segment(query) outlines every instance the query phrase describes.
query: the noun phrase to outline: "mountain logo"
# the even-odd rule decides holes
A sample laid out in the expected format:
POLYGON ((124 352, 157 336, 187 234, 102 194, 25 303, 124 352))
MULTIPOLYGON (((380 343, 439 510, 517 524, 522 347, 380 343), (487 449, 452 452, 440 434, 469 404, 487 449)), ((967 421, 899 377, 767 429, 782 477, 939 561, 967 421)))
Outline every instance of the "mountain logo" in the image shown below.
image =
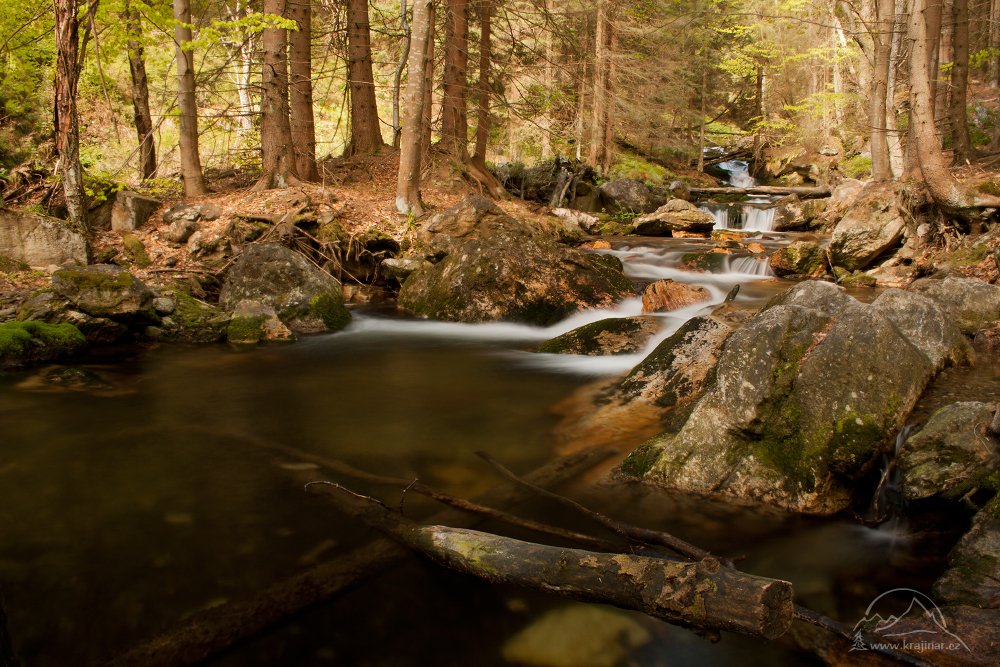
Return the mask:
POLYGON ((962 649, 971 652, 965 642, 948 628, 946 619, 938 606, 930 597, 919 591, 907 588, 897 588, 882 593, 872 601, 866 610, 864 617, 855 624, 852 633, 855 642, 850 651, 870 649, 864 642, 871 641, 866 635, 873 635, 886 640, 884 647, 904 650, 909 649, 919 651, 933 649, 962 649), (890 613, 895 609, 905 609, 900 613, 890 613))

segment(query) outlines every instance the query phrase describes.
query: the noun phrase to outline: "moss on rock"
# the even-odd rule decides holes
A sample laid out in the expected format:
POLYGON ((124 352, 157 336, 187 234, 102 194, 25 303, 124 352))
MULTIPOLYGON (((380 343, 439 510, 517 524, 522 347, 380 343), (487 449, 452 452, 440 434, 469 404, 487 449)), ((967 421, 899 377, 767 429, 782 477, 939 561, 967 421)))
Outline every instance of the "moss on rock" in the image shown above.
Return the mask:
POLYGON ((79 352, 86 347, 86 340, 82 333, 72 324, 52 324, 36 321, 15 321, 0 324, 0 367, 12 367, 64 358, 79 352))

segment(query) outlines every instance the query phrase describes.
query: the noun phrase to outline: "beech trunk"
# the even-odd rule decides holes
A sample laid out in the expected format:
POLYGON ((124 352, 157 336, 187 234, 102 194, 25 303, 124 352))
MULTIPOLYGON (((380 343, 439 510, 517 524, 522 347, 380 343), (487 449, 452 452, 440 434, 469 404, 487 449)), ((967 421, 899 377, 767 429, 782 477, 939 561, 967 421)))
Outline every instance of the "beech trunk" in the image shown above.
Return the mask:
POLYGON ((420 197, 420 177, 426 85, 425 87, 427 42, 431 41, 433 33, 432 10, 434 0, 416 0, 413 6, 413 13, 407 83, 403 97, 403 111, 399 169, 397 183, 396 208, 402 214, 423 215, 423 207, 420 197))

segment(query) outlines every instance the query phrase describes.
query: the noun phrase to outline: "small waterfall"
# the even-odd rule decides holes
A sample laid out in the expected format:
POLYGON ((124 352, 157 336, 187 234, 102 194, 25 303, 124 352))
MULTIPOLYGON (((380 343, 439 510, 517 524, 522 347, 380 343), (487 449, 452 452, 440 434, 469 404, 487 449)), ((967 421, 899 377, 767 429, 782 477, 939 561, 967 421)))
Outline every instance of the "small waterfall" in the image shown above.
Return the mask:
POLYGON ((729 177, 728 181, 731 186, 744 188, 757 186, 758 182, 749 173, 749 163, 739 160, 731 160, 718 164, 719 168, 729 173, 729 177))
POLYGON ((769 265, 769 258, 766 256, 761 257, 755 256, 743 256, 741 257, 732 257, 728 263, 729 270, 734 273, 758 276, 773 277, 774 274, 769 265))
POLYGON ((731 211, 729 206, 712 204, 699 205, 699 209, 712 215, 716 222, 715 223, 714 229, 727 229, 732 226, 730 218, 731 211))
POLYGON ((761 232, 773 231, 773 227, 776 208, 760 208, 750 205, 743 207, 742 218, 742 229, 749 231, 763 231, 761 232))

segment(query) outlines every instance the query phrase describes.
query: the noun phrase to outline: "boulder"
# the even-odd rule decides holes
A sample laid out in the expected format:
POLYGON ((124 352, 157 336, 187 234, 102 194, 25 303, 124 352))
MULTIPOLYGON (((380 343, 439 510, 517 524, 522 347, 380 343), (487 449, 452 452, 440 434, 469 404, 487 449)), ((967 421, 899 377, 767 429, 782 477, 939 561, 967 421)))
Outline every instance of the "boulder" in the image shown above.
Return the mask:
POLYGON ((153 213, 162 205, 160 201, 153 198, 144 196, 128 190, 123 190, 116 193, 115 199, 111 211, 110 227, 113 231, 124 232, 130 232, 142 227, 153 213))
POLYGON ((857 179, 848 178, 844 178, 833 188, 830 199, 831 203, 842 204, 848 203, 854 200, 861 192, 866 183, 857 179))
POLYGON ((873 188, 865 191, 846 212, 834 229, 830 246, 831 259, 835 265, 851 270, 864 269, 886 252, 896 247, 902 239, 906 225, 906 215, 898 208, 896 193, 885 188, 873 188))
POLYGON ((164 235, 169 242, 180 244, 186 243, 194 234, 200 230, 200 226, 196 220, 192 220, 180 218, 173 221, 164 235))
POLYGON ((36 321, 16 321, 0 323, 0 369, 18 368, 37 363, 56 361, 81 352, 88 345, 84 336, 72 323, 52 324, 36 321))
POLYGON ((562 208, 555 208, 550 212, 555 216, 568 223, 577 225, 583 230, 592 234, 599 224, 599 218, 584 212, 572 209, 562 208))
POLYGON ((792 196, 775 208, 773 227, 774 231, 795 231, 806 230, 816 218, 825 212, 830 203, 830 198, 800 200, 797 196, 792 196))
POLYGON ((793 275, 815 278, 822 276, 825 272, 825 259, 823 251, 816 242, 802 241, 795 241, 787 246, 780 248, 770 255, 770 266, 773 272, 779 277, 793 275))
POLYGON ((537 352, 546 353, 586 355, 594 356, 632 354, 644 348, 649 339, 661 330, 664 323, 660 317, 608 318, 582 326, 542 343, 537 352))
POLYGON ((702 234, 710 234, 716 222, 714 217, 710 213, 700 210, 692 203, 679 199, 673 199, 650 214, 639 217, 635 219, 634 233, 638 235, 653 236, 669 236, 674 232, 692 232, 702 234))
POLYGON ((243 301, 247 300, 272 307, 283 322, 294 331, 305 333, 340 330, 348 324, 351 317, 344 305, 340 281, 310 264, 302 255, 277 244, 257 244, 249 246, 229 269, 220 293, 219 303, 222 308, 232 311, 243 301))
POLYGON ((0 255, 38 267, 67 264, 86 264, 88 260, 88 247, 85 237, 74 229, 65 221, 33 213, 18 212, 0 209, 0 255))
POLYGON ((932 299, 947 312, 964 333, 974 334, 980 329, 1000 319, 1000 286, 992 285, 979 280, 967 278, 948 277, 942 280, 929 278, 917 280, 910 286, 911 290, 928 297, 932 299))
POLYGON ((880 294, 871 304, 870 308, 887 317, 904 335, 908 340, 925 354, 937 371, 948 365, 958 365, 972 362, 975 354, 970 344, 948 312, 931 299, 919 294, 898 289, 888 289, 880 294))
POLYGON ((603 207, 610 212, 650 213, 665 203, 667 199, 665 194, 656 192, 642 181, 633 179, 616 179, 602 184, 599 188, 600 201, 603 207))
POLYGON ((58 269, 52 276, 52 287, 54 292, 67 300, 72 308, 93 317, 118 319, 141 318, 156 319, 152 306, 154 295, 145 284, 123 268, 113 265, 93 265, 89 266, 58 269))
POLYGON ((429 232, 446 227, 458 230, 445 244, 433 238, 429 242, 447 255, 436 264, 418 269, 404 282, 399 295, 399 305, 419 316, 445 320, 473 322, 505 320, 549 325, 582 308, 608 306, 616 301, 633 295, 633 285, 622 273, 620 261, 611 256, 587 253, 561 245, 553 237, 491 209, 485 209, 474 225, 464 221, 471 204, 468 200, 427 226, 429 232))
POLYGON ((245 300, 238 303, 233 310, 227 329, 227 340, 232 344, 253 345, 263 342, 295 340, 295 336, 280 320, 275 310, 272 306, 249 300, 245 300))
POLYGON ((912 501, 936 497, 957 498, 976 486, 981 480, 996 472, 994 461, 998 453, 997 442, 980 432, 982 425, 990 423, 996 408, 995 404, 978 402, 957 402, 936 411, 920 431, 906 440, 898 455, 897 464, 902 476, 902 488, 905 499, 912 501))
POLYGON ((431 263, 424 260, 413 258, 387 258, 382 260, 381 265, 382 271, 386 278, 394 280, 400 283, 404 282, 407 277, 418 269, 431 263))
POLYGON ((151 262, 143 242, 136 234, 127 233, 122 237, 123 245, 126 254, 135 265, 140 268, 145 268, 150 266, 151 262))
POLYGON ((177 203, 163 214, 162 219, 163 223, 170 225, 179 220, 194 221, 204 220, 205 221, 212 221, 218 219, 221 215, 221 210, 217 205, 208 203, 204 204, 195 204, 177 203))
MULTIPOLYGON (((935 598, 950 605, 960 605, 995 610, 1000 609, 1000 496, 977 513, 970 529, 948 555, 949 568, 934 585, 933 590, 935 598)), ((999 619, 993 617, 993 625, 999 619)))
MULTIPOLYGON (((840 511, 848 505, 857 482, 892 445, 895 435, 935 371, 935 364, 880 308, 861 304, 828 283, 808 281, 779 296, 726 340, 720 355, 713 386, 701 398, 678 433, 657 436, 641 447, 641 465, 623 465, 623 469, 665 486, 692 493, 719 496, 741 503, 769 504, 796 511, 825 514, 840 511)), ((943 327, 945 322, 929 321, 927 327, 943 327)), ((959 351, 948 351, 945 356, 961 356, 959 351)))
POLYGON ((674 311, 690 305, 711 301, 711 293, 707 288, 668 279, 662 279, 649 284, 642 293, 643 313, 662 312, 674 311))

